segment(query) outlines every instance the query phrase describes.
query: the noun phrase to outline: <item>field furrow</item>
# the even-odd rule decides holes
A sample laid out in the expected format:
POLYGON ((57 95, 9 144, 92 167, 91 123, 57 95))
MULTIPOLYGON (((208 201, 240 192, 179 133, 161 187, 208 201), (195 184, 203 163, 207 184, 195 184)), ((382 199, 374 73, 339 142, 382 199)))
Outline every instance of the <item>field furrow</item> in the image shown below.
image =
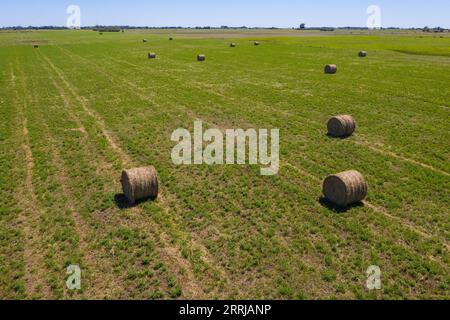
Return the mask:
POLYGON ((235 37, 179 32, 172 42, 163 31, 100 34, 90 31, 60 31, 23 33, 14 38, 0 34, 0 64, 12 72, 0 72, 1 158, 2 175, 0 204, 1 258, 8 262, 1 265, 0 297, 79 299, 308 299, 449 298, 450 242, 449 198, 450 184, 448 108, 449 57, 444 45, 449 39, 432 38, 419 40, 416 36, 360 36, 284 37, 251 33, 235 37), (194 121, 202 121, 204 129, 218 128, 223 135, 227 129, 280 129, 280 170, 276 176, 261 176, 261 165, 175 165, 172 160, 172 133, 181 127, 193 132, 194 121), (322 181, 327 175, 351 169, 361 171, 369 184, 368 198, 342 211, 322 199, 322 181), (157 167, 161 188, 158 200, 129 205, 123 195, 119 179, 123 169, 148 165, 157 167), (327 137, 326 121, 335 114, 352 114, 358 122, 357 132, 344 140, 327 137), (375 264, 382 269, 382 291, 368 291, 366 269, 375 264), (68 290, 66 267, 78 264, 82 271, 82 290, 68 290), (338 63, 337 75, 322 74, 326 63, 338 63), (37 39, 45 40, 37 50, 28 44, 37 39), (356 55, 362 48, 370 53, 365 60, 356 55), (195 59, 201 52, 208 58, 202 64, 195 59), (157 52, 157 59, 147 59, 148 52, 157 52), (229 40, 237 43, 236 48, 229 48, 229 40), (6 258, 15 253, 19 260, 6 258), (252 45, 257 38, 261 46, 252 45))

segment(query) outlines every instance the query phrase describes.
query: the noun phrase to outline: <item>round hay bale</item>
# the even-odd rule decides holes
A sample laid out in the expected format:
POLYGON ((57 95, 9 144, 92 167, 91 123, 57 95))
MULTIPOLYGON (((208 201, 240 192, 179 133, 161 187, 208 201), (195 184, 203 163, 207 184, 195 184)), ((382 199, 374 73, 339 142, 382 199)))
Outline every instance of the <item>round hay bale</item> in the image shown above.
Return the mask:
POLYGON ((121 181, 123 192, 130 203, 133 204, 137 201, 151 198, 156 199, 158 195, 159 189, 159 185, 158 176, 156 170, 152 165, 147 167, 135 168, 123 171, 121 177, 121 181))
POLYGON ((325 66, 325 73, 328 74, 335 74, 337 71, 337 66, 334 64, 329 64, 325 66))
POLYGON ((367 52, 365 51, 360 51, 358 55, 360 56, 358 57, 367 57, 367 52))
POLYGON ((234 43, 230 43, 230 47, 236 47, 236 44, 234 43))
POLYGON ((337 115, 339 116, 332 117, 328 122, 327 126, 329 135, 335 137, 347 137, 352 135, 356 129, 356 123, 352 116, 348 115, 337 115))
POLYGON ((364 200, 367 195, 368 189, 368 185, 363 176, 359 171, 352 170, 329 176, 323 181, 323 193, 327 200, 340 207, 346 207, 364 200))
POLYGON ((156 59, 156 53, 149 53, 148 55, 148 59, 156 59))
POLYGON ((255 41, 254 44, 255 46, 259 46, 261 44, 257 41, 255 41))
POLYGON ((206 60, 206 56, 204 54, 200 54, 197 56, 197 60, 200 61, 205 61, 206 60))
POLYGON ((172 41, 173 39, 173 37, 170 37, 169 40, 172 41))
POLYGON ((32 47, 36 48, 39 48, 39 45, 36 44, 32 47))
POLYGON ((146 39, 141 40, 144 42, 142 43, 147 43, 149 41, 146 39))

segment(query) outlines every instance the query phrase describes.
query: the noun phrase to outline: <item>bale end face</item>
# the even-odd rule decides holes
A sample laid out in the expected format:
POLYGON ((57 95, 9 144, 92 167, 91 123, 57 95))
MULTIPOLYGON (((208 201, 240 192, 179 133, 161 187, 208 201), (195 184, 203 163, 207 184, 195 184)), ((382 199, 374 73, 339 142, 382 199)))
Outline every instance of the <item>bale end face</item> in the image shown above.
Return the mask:
POLYGON ((197 56, 197 61, 205 61, 206 60, 206 56, 202 54, 197 56))
POLYGON ((325 73, 328 74, 335 74, 337 71, 337 66, 333 64, 330 64, 325 66, 325 73))
POLYGON ((344 208, 356 203, 363 201, 367 195, 368 190, 368 186, 362 174, 355 170, 351 170, 327 177, 323 183, 323 193, 327 200, 336 205, 344 208))
POLYGON ((159 189, 159 185, 158 176, 156 170, 153 166, 137 168, 122 171, 121 181, 123 192, 130 204, 133 204, 140 200, 151 199, 155 199, 158 197, 159 189))
POLYGON ((327 127, 328 129, 328 135, 334 137, 348 137, 352 135, 355 131, 356 129, 356 123, 352 116, 348 115, 341 115, 333 117, 328 121, 327 127))

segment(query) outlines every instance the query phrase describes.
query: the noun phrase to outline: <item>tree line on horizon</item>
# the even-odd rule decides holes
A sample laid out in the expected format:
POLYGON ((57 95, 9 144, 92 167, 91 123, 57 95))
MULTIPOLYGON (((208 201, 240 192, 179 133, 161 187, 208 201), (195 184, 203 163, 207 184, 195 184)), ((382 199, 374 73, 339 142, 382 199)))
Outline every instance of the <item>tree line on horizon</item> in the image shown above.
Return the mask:
MULTIPOLYGON (((353 27, 349 26, 345 27, 308 27, 303 23, 298 27, 287 28, 271 27, 253 27, 243 26, 235 27, 223 25, 219 27, 209 26, 184 27, 180 26, 163 26, 159 27, 151 26, 131 26, 127 25, 121 26, 111 26, 101 25, 80 27, 81 30, 89 30, 105 32, 119 32, 124 30, 137 29, 195 29, 199 30, 220 29, 230 29, 234 30, 243 29, 255 29, 278 30, 290 29, 297 30, 310 30, 324 31, 347 30, 367 30, 370 28, 364 27, 353 27)), ((70 28, 62 26, 57 26, 49 25, 47 26, 15 26, 1 27, 0 30, 19 30, 17 31, 26 30, 69 30, 70 28)), ((449 29, 438 27, 430 27, 426 26, 423 28, 409 28, 391 27, 381 28, 381 30, 421 30, 424 32, 449 32, 449 29)))

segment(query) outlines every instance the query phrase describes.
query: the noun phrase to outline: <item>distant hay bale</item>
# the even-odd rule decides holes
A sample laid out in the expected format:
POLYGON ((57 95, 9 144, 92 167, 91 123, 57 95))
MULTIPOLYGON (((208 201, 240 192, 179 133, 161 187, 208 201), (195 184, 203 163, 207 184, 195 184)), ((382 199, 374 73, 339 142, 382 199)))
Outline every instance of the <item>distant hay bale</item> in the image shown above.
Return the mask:
POLYGON ((148 55, 148 59, 156 59, 156 53, 149 53, 148 55))
POLYGON ((365 51, 360 51, 358 55, 360 56, 358 57, 367 57, 367 52, 365 51))
POLYGON ((327 126, 329 135, 335 137, 348 137, 352 135, 356 129, 356 123, 352 116, 348 115, 337 115, 339 116, 332 117, 328 122, 327 126))
POLYGON ((236 43, 230 43, 230 47, 236 47, 236 43))
POLYGON ((129 203, 133 204, 137 201, 147 199, 156 199, 158 195, 159 189, 159 185, 158 176, 156 170, 153 166, 144 167, 131 169, 123 171, 121 178, 121 182, 124 193, 129 203))
POLYGON ((149 41, 146 39, 141 40, 144 42, 142 43, 147 43, 149 41))
POLYGON ((328 74, 335 74, 337 71, 337 66, 334 64, 329 64, 325 66, 325 73, 328 74))
POLYGON ((170 37, 169 39, 170 41, 174 40, 173 37, 170 37))
POLYGON ((261 44, 257 41, 255 41, 254 44, 255 46, 259 46, 261 44))
POLYGON ((346 207, 364 200, 368 192, 368 185, 362 174, 354 170, 352 170, 329 176, 323 181, 323 193, 327 200, 340 207, 346 207))
POLYGON ((200 54, 197 56, 197 60, 200 61, 205 61, 206 60, 206 56, 204 54, 200 54))
POLYGON ((36 44, 32 47, 36 48, 39 48, 39 45, 36 44))

